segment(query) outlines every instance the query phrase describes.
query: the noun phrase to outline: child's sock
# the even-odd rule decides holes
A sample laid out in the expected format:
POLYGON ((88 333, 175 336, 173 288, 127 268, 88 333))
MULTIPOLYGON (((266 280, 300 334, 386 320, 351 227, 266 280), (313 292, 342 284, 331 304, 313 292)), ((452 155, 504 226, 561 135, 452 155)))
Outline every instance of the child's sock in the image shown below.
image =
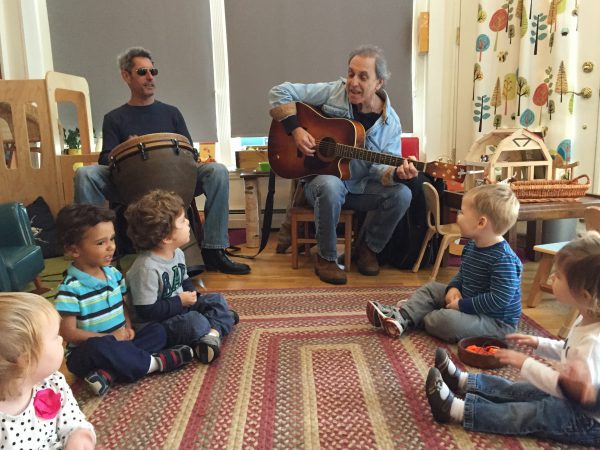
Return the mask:
POLYGON ((151 362, 149 372, 156 370, 152 370, 154 364, 156 365, 159 372, 167 372, 175 370, 188 363, 192 360, 194 354, 192 348, 186 345, 178 345, 152 354, 152 358, 153 362, 151 362))
POLYGON ((84 379, 92 391, 97 395, 101 396, 105 394, 108 390, 113 381, 113 376, 107 371, 102 369, 98 369, 98 370, 90 372, 84 379))
POLYGON ((159 371, 160 367, 159 359, 156 357, 152 355, 151 355, 149 368, 147 372, 148 374, 153 373, 157 371, 159 371))
POLYGON ((462 372, 453 362, 446 351, 444 349, 437 347, 435 355, 435 366, 440 372, 444 381, 453 392, 460 395, 464 394, 466 390, 466 385, 468 378, 468 372, 462 372))
POLYGON ((450 414, 453 420, 459 423, 462 423, 464 418, 464 400, 455 397, 452 402, 450 410, 450 414))

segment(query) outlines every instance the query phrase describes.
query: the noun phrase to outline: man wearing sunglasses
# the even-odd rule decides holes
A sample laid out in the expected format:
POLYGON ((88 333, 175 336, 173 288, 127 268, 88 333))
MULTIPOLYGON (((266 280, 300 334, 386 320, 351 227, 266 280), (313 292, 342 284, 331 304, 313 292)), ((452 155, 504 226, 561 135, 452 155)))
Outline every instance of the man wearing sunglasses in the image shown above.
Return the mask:
MULTIPOLYGON (((181 112, 176 107, 155 100, 155 78, 158 74, 149 51, 138 46, 128 49, 118 57, 120 74, 132 93, 128 102, 105 115, 103 123, 103 145, 97 166, 83 166, 75 172, 75 202, 82 203, 103 204, 105 200, 120 203, 115 187, 109 175, 109 154, 119 144, 133 137, 154 133, 175 133, 183 135, 193 142, 181 112)), ((202 248, 204 262, 208 270, 217 270, 230 274, 246 274, 250 272, 249 265, 233 262, 223 250, 228 247, 229 175, 227 168, 222 164, 213 162, 208 164, 198 163, 195 195, 205 194, 206 198, 202 248)))

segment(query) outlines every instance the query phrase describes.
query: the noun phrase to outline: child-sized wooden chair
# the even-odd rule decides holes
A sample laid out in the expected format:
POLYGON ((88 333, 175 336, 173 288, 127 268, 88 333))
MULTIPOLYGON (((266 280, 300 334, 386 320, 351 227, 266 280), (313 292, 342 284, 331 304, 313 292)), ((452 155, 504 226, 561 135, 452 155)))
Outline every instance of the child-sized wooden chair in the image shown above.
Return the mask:
MULTIPOLYGON (((554 263, 554 257, 559 250, 569 241, 556 243, 536 245, 533 250, 542 254, 528 297, 527 302, 527 307, 536 307, 539 303, 541 299, 541 293, 544 292, 552 293, 552 286, 547 282, 554 263)), ((587 230, 595 230, 600 231, 600 207, 588 207, 584 212, 584 220, 587 230)), ((573 323, 579 315, 579 311, 575 308, 571 308, 564 321, 558 333, 558 337, 565 338, 573 323)))
POLYGON ((460 229, 456 223, 448 224, 441 224, 440 203, 438 193, 436 189, 431 183, 425 182, 423 186, 427 207, 427 222, 428 228, 418 258, 413 267, 412 271, 417 272, 421 264, 427 245, 435 234, 440 234, 442 238, 433 268, 430 276, 430 280, 435 280, 437 276, 444 254, 450 243, 460 238, 460 229))

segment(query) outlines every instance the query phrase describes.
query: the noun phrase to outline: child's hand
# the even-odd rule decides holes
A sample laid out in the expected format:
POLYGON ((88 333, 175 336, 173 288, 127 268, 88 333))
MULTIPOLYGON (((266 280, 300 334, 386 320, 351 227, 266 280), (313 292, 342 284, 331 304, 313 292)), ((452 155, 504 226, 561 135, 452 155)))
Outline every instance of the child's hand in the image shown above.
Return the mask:
POLYGON ((569 362, 561 369, 558 382, 560 388, 567 399, 577 404, 587 407, 595 405, 597 401, 598 391, 591 381, 591 375, 588 367, 585 361, 577 359, 569 362))
POLYGON ((186 291, 179 294, 180 298, 183 306, 192 306, 196 303, 197 299, 197 293, 194 291, 186 291))
POLYGON ((450 301, 452 302, 446 303, 446 309, 460 310, 459 306, 459 302, 460 298, 457 298, 457 299, 450 301))
POLYGON ((460 300, 462 297, 462 295, 459 289, 452 287, 447 292, 445 298, 445 304, 447 305, 453 302, 460 300))
POLYGON ((111 333, 118 341, 125 341, 130 340, 129 337, 129 332, 128 332, 126 327, 123 327, 116 330, 111 333))
POLYGON ((539 340, 536 336, 532 336, 523 334, 514 333, 512 334, 507 334, 505 337, 507 341, 511 341, 518 345, 526 346, 531 347, 535 349, 539 346, 539 340))
POLYGON ((513 350, 505 349, 499 349, 494 355, 496 359, 497 359, 503 364, 509 365, 516 368, 520 370, 524 362, 528 357, 528 356, 522 353, 513 350))
POLYGON ((135 337, 135 330, 131 327, 127 326, 123 329, 127 332, 128 337, 129 338, 125 340, 133 340, 135 337))
POLYGON ((93 450, 95 447, 95 441, 92 434, 89 430, 83 429, 77 429, 72 432, 68 438, 65 446, 65 450, 93 450))

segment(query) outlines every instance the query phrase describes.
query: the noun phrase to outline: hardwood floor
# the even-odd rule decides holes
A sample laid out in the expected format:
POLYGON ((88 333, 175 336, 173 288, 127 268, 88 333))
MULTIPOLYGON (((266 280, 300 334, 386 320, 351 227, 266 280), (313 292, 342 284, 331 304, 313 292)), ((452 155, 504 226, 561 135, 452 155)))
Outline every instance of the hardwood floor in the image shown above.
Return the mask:
MULTIPOLYGON (((236 261, 248 263, 252 268, 252 274, 240 276, 229 275, 215 272, 207 272, 199 275, 207 289, 219 291, 226 290, 256 288, 292 288, 331 287, 332 285, 322 282, 314 273, 312 260, 301 254, 299 258, 299 269, 291 269, 291 254, 275 254, 276 232, 274 232, 266 249, 254 260, 234 258, 236 261)), ((564 305, 560 305, 550 294, 544 294, 543 299, 536 308, 528 308, 525 303, 529 289, 536 272, 538 263, 534 262, 526 262, 524 266, 522 281, 523 303, 523 312, 555 335, 562 325, 563 319, 568 310, 564 305)), ((418 273, 414 273, 410 270, 400 270, 389 267, 383 267, 379 275, 374 277, 362 276, 353 265, 352 270, 348 274, 348 286, 388 286, 392 285, 419 286, 427 282, 431 268, 422 268, 418 273)), ((448 266, 440 268, 437 280, 441 282, 448 282, 457 271, 457 267, 448 266)), ((254 254, 257 249, 248 249, 242 246, 242 254, 254 254)))

